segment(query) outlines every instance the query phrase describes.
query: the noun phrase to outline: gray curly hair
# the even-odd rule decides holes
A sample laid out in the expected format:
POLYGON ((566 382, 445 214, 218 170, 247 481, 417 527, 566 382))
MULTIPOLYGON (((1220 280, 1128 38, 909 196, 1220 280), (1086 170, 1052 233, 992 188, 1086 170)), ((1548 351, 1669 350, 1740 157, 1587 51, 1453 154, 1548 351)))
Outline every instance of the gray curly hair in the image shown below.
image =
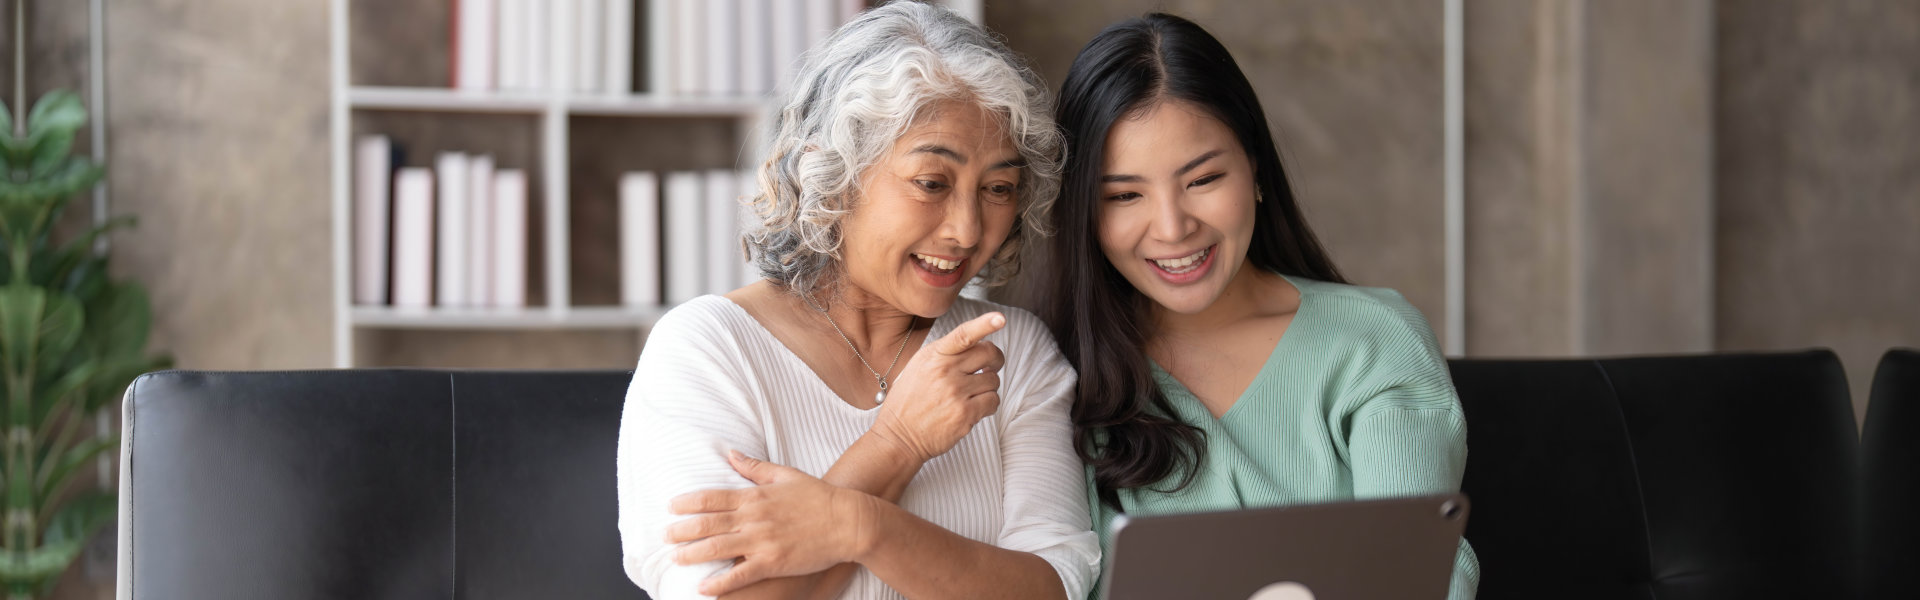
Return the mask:
POLYGON ((972 102, 998 118, 1025 163, 1016 196, 1022 205, 1008 239, 980 272, 987 286, 1002 284, 1018 270, 1019 249, 1027 238, 1040 236, 1059 187, 1063 140, 1051 117, 1051 99, 1038 75, 993 34, 943 8, 909 1, 897 1, 859 15, 805 55, 804 62, 783 94, 770 128, 769 157, 758 170, 758 187, 745 198, 755 214, 745 237, 746 248, 764 277, 818 307, 820 293, 833 287, 841 274, 841 219, 853 207, 861 174, 878 162, 927 106, 942 101, 972 102))

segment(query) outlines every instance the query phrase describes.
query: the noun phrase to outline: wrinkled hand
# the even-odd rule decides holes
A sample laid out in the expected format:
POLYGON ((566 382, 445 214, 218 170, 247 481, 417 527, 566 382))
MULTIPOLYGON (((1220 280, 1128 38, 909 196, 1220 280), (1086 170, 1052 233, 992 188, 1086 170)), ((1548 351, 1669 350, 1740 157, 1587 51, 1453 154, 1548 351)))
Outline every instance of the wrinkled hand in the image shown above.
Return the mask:
POLYGON ((683 565, 730 559, 737 560, 731 569, 702 581, 699 592, 716 597, 766 579, 812 574, 855 559, 867 533, 870 496, 835 486, 797 470, 730 451, 729 462, 735 470, 757 485, 749 489, 696 491, 673 498, 668 506, 671 513, 697 515, 668 526, 666 542, 684 545, 675 552, 674 562, 683 565))
POLYGON ((911 458, 923 463, 947 452, 965 436, 979 420, 996 411, 999 405, 1000 372, 1005 360, 1002 351, 984 338, 1006 326, 1006 316, 992 311, 962 324, 945 336, 919 349, 888 395, 870 431, 891 443, 911 458))

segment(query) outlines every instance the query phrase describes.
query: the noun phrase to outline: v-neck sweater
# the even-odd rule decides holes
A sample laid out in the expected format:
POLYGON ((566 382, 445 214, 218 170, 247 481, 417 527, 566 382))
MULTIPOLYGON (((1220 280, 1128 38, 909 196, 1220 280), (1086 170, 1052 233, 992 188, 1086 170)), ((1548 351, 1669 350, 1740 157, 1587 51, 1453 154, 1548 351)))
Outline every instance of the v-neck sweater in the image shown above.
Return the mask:
MULTIPOLYGON (((1287 277, 1300 293, 1300 306, 1257 374, 1237 400, 1218 418, 1173 375, 1153 365, 1153 376, 1179 419, 1205 431, 1206 458, 1188 486, 1172 494, 1139 488, 1118 490, 1122 512, 1100 503, 1088 474, 1087 490, 1095 527, 1105 547, 1111 519, 1121 512, 1138 515, 1199 512, 1447 493, 1460 489, 1467 454, 1465 419, 1445 363, 1426 319, 1396 291, 1287 277)), ((1479 579, 1477 558, 1463 538, 1456 555, 1449 599, 1473 598, 1479 579)))
MULTIPOLYGON (((676 546, 663 543, 666 526, 682 518, 667 513, 670 497, 703 489, 743 488, 753 485, 730 468, 725 454, 732 449, 819 477, 874 423, 879 411, 857 408, 842 399, 798 356, 741 307, 722 296, 703 296, 675 307, 650 331, 626 398, 617 447, 619 526, 627 575, 656 600, 696 599, 699 581, 729 566, 727 560, 681 567, 671 560, 676 546)), ((1005 328, 985 337, 1004 353, 998 411, 982 419, 954 448, 924 464, 897 504, 914 514, 969 539, 1038 555, 1056 569, 1069 598, 1080 598, 1093 583, 1099 562, 1098 542, 1090 530, 1081 463, 1073 449, 1069 411, 1077 379, 1042 322, 1027 311, 961 297, 947 313, 935 319, 925 339, 936 341, 961 323, 994 310, 1007 317, 1005 328)), ((840 597, 848 599, 894 599, 902 596, 863 567, 840 597)))

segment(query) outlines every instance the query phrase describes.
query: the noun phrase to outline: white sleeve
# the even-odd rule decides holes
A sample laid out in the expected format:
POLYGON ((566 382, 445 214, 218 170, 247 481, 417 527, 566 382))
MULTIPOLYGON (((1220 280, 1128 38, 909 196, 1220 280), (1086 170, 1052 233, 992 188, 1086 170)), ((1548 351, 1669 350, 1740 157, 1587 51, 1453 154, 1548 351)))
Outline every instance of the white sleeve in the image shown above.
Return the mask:
POLYGON ((650 333, 627 393, 621 422, 617 454, 619 525, 623 549, 623 565, 628 577, 656 600, 707 598, 696 591, 701 580, 730 566, 728 560, 681 567, 671 560, 677 546, 664 543, 665 527, 683 517, 668 514, 668 501, 677 495, 700 490, 751 487, 751 483, 732 470, 725 456, 733 448, 754 457, 766 457, 766 444, 748 401, 746 374, 729 333, 713 317, 686 306, 663 318, 650 333))
POLYGON ((1003 422, 1002 455, 1004 478, 1004 526, 997 544, 1004 548, 1032 553, 1047 561, 1059 574, 1068 599, 1083 600, 1098 571, 1100 556, 1098 541, 1090 526, 1084 467, 1072 447, 1073 431, 1069 414, 1077 382, 1075 373, 1038 319, 1024 311, 1009 310, 1004 340, 1018 348, 1003 347, 1008 356, 1002 403, 1012 403, 1013 410, 1003 422))

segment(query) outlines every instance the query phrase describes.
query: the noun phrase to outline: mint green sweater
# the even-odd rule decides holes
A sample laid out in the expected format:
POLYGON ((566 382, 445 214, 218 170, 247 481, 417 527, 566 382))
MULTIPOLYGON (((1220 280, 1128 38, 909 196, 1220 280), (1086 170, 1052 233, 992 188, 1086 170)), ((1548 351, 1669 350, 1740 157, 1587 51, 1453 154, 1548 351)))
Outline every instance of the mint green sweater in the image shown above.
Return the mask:
MULTIPOLYGON (((1466 423, 1446 365, 1425 319, 1398 292, 1287 277, 1301 292, 1300 308, 1251 385, 1219 420, 1183 384, 1155 365, 1153 374, 1180 419, 1200 427, 1207 435, 1207 459, 1189 486, 1171 495, 1137 488, 1118 491, 1124 512, 1138 515, 1210 511, 1453 492, 1460 488, 1466 460, 1466 423)), ((1479 576, 1477 558, 1463 538, 1456 556, 1449 598, 1459 600, 1475 597, 1479 576)), ((1114 511, 1101 503, 1088 479, 1094 526, 1105 548, 1114 511)))

